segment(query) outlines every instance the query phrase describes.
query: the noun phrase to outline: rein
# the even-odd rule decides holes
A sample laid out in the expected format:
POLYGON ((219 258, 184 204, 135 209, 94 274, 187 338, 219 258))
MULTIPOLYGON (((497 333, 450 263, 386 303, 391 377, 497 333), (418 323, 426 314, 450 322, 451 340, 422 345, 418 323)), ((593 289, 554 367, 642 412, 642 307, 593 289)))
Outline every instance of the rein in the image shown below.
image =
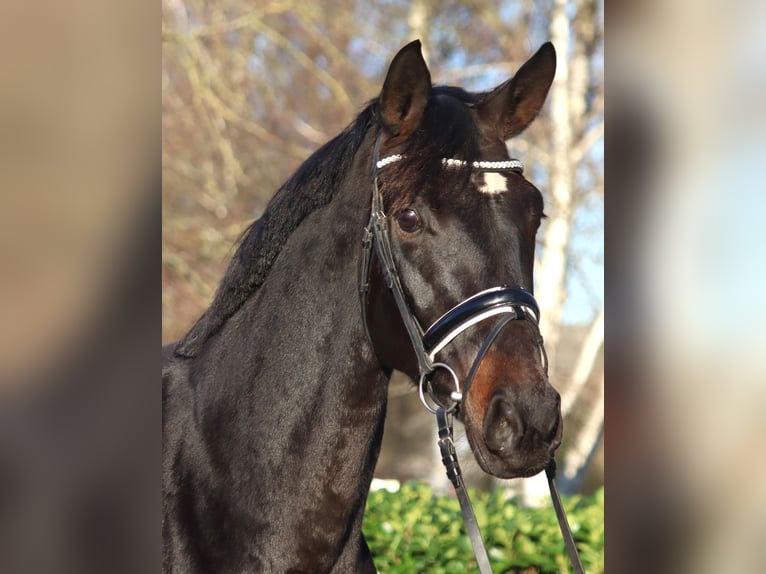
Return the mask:
MULTIPOLYGON (((425 331, 408 306, 393 256, 388 231, 388 223, 378 182, 378 170, 403 159, 398 153, 379 159, 380 138, 376 138, 372 166, 372 197, 370 218, 363 235, 363 251, 360 271, 359 290, 363 323, 369 337, 369 328, 367 322, 366 299, 369 288, 372 253, 374 249, 382 268, 387 287, 391 290, 417 359, 419 372, 419 396, 426 409, 436 416, 438 429, 438 444, 447 475, 455 488, 467 530, 481 574, 492 574, 490 563, 462 476, 453 439, 453 414, 468 392, 482 360, 499 333, 512 320, 527 320, 534 326, 545 372, 548 368, 547 358, 538 326, 539 308, 532 294, 518 287, 500 286, 483 291, 461 302, 436 321, 425 331), (475 324, 500 313, 504 315, 493 328, 478 352, 461 391, 459 379, 453 369, 445 363, 435 362, 436 355, 457 336, 475 324), (431 396, 430 376, 438 367, 446 370, 452 375, 456 390, 450 394, 451 404, 447 407, 430 405, 426 397, 426 383, 431 396)), ((552 500, 570 561, 576 574, 585 574, 555 483, 556 463, 552 457, 545 470, 552 500)), ((477 161, 470 163, 473 169, 491 172, 514 170, 520 173, 524 170, 521 161, 512 159, 504 161, 477 161)), ((468 168, 468 162, 452 158, 443 158, 442 163, 445 168, 468 168)))

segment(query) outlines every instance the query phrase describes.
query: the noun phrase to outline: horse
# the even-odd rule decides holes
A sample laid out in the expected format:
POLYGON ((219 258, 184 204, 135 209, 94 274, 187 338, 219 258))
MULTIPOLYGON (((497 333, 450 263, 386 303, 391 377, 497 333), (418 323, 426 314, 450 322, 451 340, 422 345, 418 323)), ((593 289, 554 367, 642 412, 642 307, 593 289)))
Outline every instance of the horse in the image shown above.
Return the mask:
POLYGON ((368 103, 350 125, 307 159, 276 193, 262 216, 246 230, 209 308, 182 339, 163 348, 163 571, 168 573, 253 572, 318 573, 377 572, 362 531, 364 509, 382 439, 389 377, 395 369, 418 381, 431 404, 448 406, 463 424, 473 455, 484 472, 503 478, 532 476, 544 469, 561 442, 560 396, 548 380, 532 295, 535 237, 543 216, 543 196, 508 155, 506 141, 522 132, 539 115, 557 67, 555 49, 547 42, 510 79, 489 92, 473 93, 454 86, 434 86, 417 40, 405 45, 391 61, 379 96, 368 103), (460 387, 488 333, 502 319, 488 299, 510 295, 519 318, 492 335, 495 344, 482 350, 483 363, 472 369, 470 389, 460 387), (468 304, 483 308, 481 318, 471 314, 458 330, 452 328, 468 304), (429 348, 417 325, 440 324, 429 348))

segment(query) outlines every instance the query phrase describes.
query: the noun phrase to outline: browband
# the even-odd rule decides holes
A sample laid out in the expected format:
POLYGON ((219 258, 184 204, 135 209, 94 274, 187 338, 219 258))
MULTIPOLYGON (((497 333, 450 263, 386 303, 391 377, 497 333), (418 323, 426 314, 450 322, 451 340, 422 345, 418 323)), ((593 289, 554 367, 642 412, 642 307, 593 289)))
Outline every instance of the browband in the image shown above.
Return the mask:
MULTIPOLYGON (((523 173, 524 167, 523 163, 517 159, 508 159, 510 160, 492 161, 476 161, 470 162, 471 167, 476 170, 497 171, 504 171, 511 170, 519 173, 523 173)), ((401 154, 393 154, 376 161, 375 166, 377 170, 399 161, 405 157, 401 154)), ((463 168, 469 165, 468 161, 452 158, 442 158, 442 166, 449 168, 463 168)))

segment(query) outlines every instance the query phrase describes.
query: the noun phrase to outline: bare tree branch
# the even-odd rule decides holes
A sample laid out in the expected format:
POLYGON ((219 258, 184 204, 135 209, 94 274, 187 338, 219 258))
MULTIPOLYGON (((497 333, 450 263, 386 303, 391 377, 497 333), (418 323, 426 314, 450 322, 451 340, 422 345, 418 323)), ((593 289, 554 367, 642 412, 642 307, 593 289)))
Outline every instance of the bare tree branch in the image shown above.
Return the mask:
POLYGON ((589 129, 580 139, 572 149, 571 153, 572 159, 574 163, 580 163, 593 146, 604 136, 604 122, 603 117, 597 124, 589 129))
POLYGON ((260 31, 272 41, 283 48, 299 63, 309 72, 313 74, 330 89, 341 105, 351 105, 350 98, 342 84, 333 77, 325 70, 319 66, 300 49, 281 33, 261 20, 254 18, 251 22, 252 27, 260 31))
POLYGON ((604 311, 601 310, 592 323, 587 335, 584 340, 570 382, 562 396, 561 405, 562 416, 567 416, 588 382, 604 340, 604 311))

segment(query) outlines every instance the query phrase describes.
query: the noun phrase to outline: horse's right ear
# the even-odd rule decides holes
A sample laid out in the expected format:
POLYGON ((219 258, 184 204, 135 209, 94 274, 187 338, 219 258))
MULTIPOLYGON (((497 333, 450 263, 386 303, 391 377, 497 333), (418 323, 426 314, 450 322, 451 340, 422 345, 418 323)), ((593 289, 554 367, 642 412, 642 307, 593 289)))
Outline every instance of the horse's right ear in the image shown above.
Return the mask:
POLYGON ((415 40, 402 48, 393 59, 387 73, 379 99, 380 120, 385 130, 392 136, 400 136, 405 137, 417 129, 420 123, 431 92, 431 80, 430 73, 422 56, 420 40, 415 40))

